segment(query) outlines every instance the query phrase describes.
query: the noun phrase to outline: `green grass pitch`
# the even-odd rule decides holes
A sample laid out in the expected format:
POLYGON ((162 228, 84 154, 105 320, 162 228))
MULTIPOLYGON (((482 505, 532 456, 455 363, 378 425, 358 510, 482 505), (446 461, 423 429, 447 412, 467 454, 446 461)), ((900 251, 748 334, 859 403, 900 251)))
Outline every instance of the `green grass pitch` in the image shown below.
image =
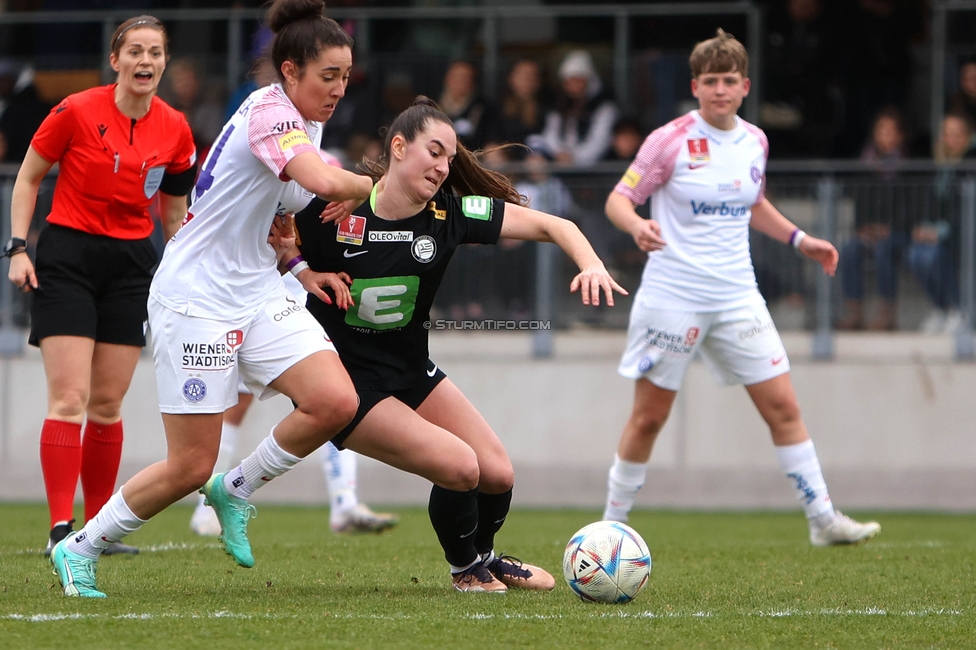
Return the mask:
POLYGON ((562 549, 574 531, 599 517, 595 510, 514 510, 497 540, 497 549, 542 566, 559 577, 552 593, 460 594, 452 591, 447 569, 424 509, 400 509, 401 525, 383 535, 337 536, 328 530, 326 509, 263 506, 249 528, 257 566, 249 570, 236 567, 214 540, 196 537, 188 531, 189 507, 171 507, 127 540, 144 550, 136 557, 106 557, 99 562, 98 584, 110 597, 103 601, 64 598, 41 550, 48 521, 44 505, 0 504, 0 648, 141 648, 235 648, 477 648, 969 648, 976 647, 976 517, 969 515, 856 513, 877 518, 884 526, 878 538, 862 546, 815 549, 809 545, 801 513, 712 513, 636 512, 630 523, 646 538, 654 560, 649 586, 631 603, 617 606, 585 604, 575 598, 561 578, 562 549))

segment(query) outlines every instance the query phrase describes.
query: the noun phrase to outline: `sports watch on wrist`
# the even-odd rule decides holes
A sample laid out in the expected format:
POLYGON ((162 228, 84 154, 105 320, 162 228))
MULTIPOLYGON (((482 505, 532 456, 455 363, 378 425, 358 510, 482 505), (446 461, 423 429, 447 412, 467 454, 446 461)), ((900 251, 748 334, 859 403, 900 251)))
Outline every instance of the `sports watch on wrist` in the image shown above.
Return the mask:
POLYGON ((27 243, 25 239, 13 237, 7 242, 3 248, 3 257, 9 257, 20 252, 26 252, 27 243))

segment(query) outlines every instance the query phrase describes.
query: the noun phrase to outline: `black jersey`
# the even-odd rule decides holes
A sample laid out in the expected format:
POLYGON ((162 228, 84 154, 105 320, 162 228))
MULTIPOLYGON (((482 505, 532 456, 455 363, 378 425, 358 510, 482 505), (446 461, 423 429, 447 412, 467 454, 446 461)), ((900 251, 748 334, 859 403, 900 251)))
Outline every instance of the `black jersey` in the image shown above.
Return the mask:
POLYGON ((440 190, 420 213, 403 220, 384 220, 373 213, 374 195, 339 226, 321 223, 319 216, 325 204, 318 198, 296 215, 301 254, 313 270, 323 272, 346 272, 353 280, 350 290, 355 305, 344 311, 309 294, 307 308, 323 326, 334 343, 342 362, 359 390, 401 390, 410 386, 419 373, 426 372, 431 305, 456 246, 465 243, 495 244, 499 238, 505 209, 504 201, 476 196, 460 197, 440 190))

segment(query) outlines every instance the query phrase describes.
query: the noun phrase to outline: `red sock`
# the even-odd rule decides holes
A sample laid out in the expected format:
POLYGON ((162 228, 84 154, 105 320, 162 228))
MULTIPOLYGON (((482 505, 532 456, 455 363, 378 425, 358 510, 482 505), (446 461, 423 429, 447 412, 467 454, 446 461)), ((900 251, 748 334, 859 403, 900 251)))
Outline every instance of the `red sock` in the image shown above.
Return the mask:
POLYGON ((52 529, 55 524, 73 519, 73 502, 82 462, 81 435, 81 424, 55 420, 46 419, 42 428, 40 442, 40 457, 52 529))
POLYGON ((123 427, 121 421, 110 424, 100 424, 88 421, 86 425, 82 445, 81 479, 84 498, 85 522, 90 521, 106 503, 114 492, 121 458, 123 438, 123 427))

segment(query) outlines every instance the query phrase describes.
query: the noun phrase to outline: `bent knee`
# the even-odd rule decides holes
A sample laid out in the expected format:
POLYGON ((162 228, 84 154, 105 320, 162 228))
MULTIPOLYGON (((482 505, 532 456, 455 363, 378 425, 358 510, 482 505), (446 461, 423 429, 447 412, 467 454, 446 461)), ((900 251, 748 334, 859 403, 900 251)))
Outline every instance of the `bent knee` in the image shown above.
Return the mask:
POLYGON ((304 404, 298 406, 313 418, 323 430, 338 431, 347 425, 353 418, 358 410, 359 398, 355 391, 325 392, 309 400, 304 404))
POLYGON ((439 477, 435 482, 448 489, 459 491, 469 491, 478 487, 481 477, 481 471, 476 454, 471 448, 464 445, 464 451, 458 450, 444 455, 451 461, 438 471, 439 477))
POLYGON ((643 411, 635 411, 630 418, 630 426, 636 433, 644 437, 656 437, 663 427, 666 421, 667 415, 660 415, 655 413, 643 411))
POLYGON ((502 459, 494 459, 489 463, 482 462, 479 469, 480 473, 479 484, 479 488, 484 491, 494 494, 505 492, 511 489, 514 485, 514 471, 510 459, 506 456, 502 459))
POLYGON ((775 403, 771 407, 772 413, 777 422, 781 424, 795 423, 801 420, 801 411, 797 400, 793 399, 775 403))
POLYGON ((172 481, 181 493, 185 495, 196 491, 204 485, 205 485, 212 475, 214 468, 214 462, 203 462, 197 461, 187 466, 178 468, 172 475, 172 481))

